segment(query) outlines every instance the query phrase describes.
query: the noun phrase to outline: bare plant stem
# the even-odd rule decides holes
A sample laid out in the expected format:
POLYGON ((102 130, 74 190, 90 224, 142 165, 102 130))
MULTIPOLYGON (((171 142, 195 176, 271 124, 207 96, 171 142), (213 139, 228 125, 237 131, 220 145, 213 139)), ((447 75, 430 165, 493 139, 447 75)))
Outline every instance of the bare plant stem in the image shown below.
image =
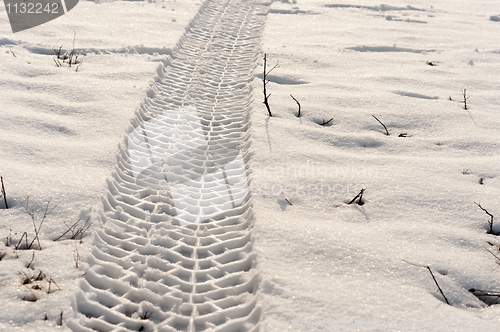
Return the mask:
POLYGON ((351 204, 354 203, 359 197, 358 203, 356 204, 360 205, 363 205, 362 198, 363 194, 365 190, 365 188, 362 188, 360 192, 347 204, 351 204))
POLYGON ((500 257, 499 257, 489 250, 485 248, 485 250, 486 250, 492 255, 499 261, 500 261, 500 257))
POLYGON ((409 264, 417 267, 426 268, 430 273, 439 291, 445 300, 448 305, 450 305, 450 304, 444 293, 438 283, 430 267, 431 266, 425 266, 416 264, 403 260, 403 262, 405 262, 409 264))
POLYGON ((301 105, 297 99, 292 95, 290 93, 291 98, 296 102, 298 106, 298 110, 297 117, 301 117, 301 105))
POLYGON ((49 285, 48 287, 47 294, 50 294, 51 286, 52 283, 54 283, 56 287, 60 290, 61 290, 55 281, 51 278, 48 281, 49 285))
POLYGON ((323 126, 328 125, 332 120, 333 122, 333 118, 329 119, 328 121, 326 121, 323 119, 322 118, 322 123, 318 124, 323 126))
POLYGON ((490 228, 488 232, 488 234, 489 234, 498 235, 494 233, 493 228, 494 216, 490 213, 484 208, 481 205, 481 204, 475 202, 476 205, 487 214, 490 218, 490 220, 488 222, 490 228))
POLYGON ((55 239, 52 241, 57 241, 64 237, 64 236, 70 232, 71 232, 71 237, 68 239, 76 239, 79 235, 81 240, 85 232, 89 229, 92 224, 92 222, 90 222, 90 216, 83 225, 78 228, 80 224, 81 219, 78 219, 75 223, 70 226, 69 226, 65 223, 66 227, 68 227, 68 228, 65 232, 55 239))
POLYGON ((464 108, 466 110, 468 110, 467 103, 467 99, 468 101, 469 97, 467 97, 466 89, 464 87, 464 90, 462 92, 463 98, 464 108))
POLYGON ((1 192, 4 199, 5 207, 6 209, 10 208, 8 206, 6 194, 4 184, 3 177, 0 176, 1 186, 1 192))
POLYGON ((22 242, 23 238, 25 238, 26 242, 26 249, 28 249, 28 239, 27 232, 24 232, 22 235, 21 239, 19 241, 15 247, 15 250, 17 250, 22 242))
POLYGON ((35 252, 34 250, 32 256, 31 260, 26 267, 27 268, 29 268, 34 260, 35 256, 35 252))
POLYGON ((488 305, 489 306, 490 306, 496 303, 500 297, 500 292, 495 291, 491 291, 477 290, 473 288, 468 290, 470 291, 469 292, 473 293, 473 294, 488 305), (494 299, 488 303, 485 302, 486 301, 479 298, 482 297, 494 297, 494 299))
POLYGON ((50 203, 51 199, 49 199, 46 205, 45 210, 38 228, 37 228, 35 220, 35 214, 33 209, 29 210, 29 195, 26 199, 26 203, 25 208, 26 211, 31 217, 34 229, 35 235, 35 236, 31 242, 27 247, 27 249, 31 249, 32 246, 35 240, 36 240, 40 251, 42 249, 39 238, 39 233, 42 226, 48 215, 54 210, 57 205, 56 205, 51 208, 50 207, 50 203))
POLYGON ((386 135, 389 136, 389 133, 387 127, 374 115, 371 116, 376 119, 384 128, 386 132, 386 135))
POLYGON ((60 318, 58 323, 57 324, 58 326, 62 326, 63 324, 63 311, 61 311, 60 314, 60 318))
POLYGON ((267 109, 269 116, 272 117, 272 115, 268 100, 271 95, 267 93, 267 85, 269 82, 269 80, 267 80, 267 76, 276 68, 278 67, 278 63, 272 68, 268 71, 267 70, 267 54, 264 54, 264 63, 263 68, 264 66, 263 75, 263 80, 262 78, 263 84, 263 89, 264 99, 263 103, 264 103, 267 109))

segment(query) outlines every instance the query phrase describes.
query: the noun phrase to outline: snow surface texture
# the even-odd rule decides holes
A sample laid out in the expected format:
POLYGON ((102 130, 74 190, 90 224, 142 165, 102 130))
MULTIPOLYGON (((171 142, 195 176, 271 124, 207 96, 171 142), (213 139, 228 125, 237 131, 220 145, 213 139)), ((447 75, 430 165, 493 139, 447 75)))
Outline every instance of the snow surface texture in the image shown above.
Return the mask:
MULTIPOLYGON (((252 159, 252 189, 256 211, 255 245, 263 282, 263 331, 471 331, 499 329, 500 305, 487 306, 472 294, 469 289, 500 289, 499 266, 486 248, 498 254, 498 237, 486 234, 488 217, 473 202, 479 202, 498 218, 500 185, 499 156, 500 100, 498 79, 500 75, 498 38, 500 26, 488 18, 499 11, 495 1, 451 1, 395 0, 388 2, 358 0, 308 2, 299 0, 296 4, 274 2, 271 8, 283 12, 298 10, 307 14, 268 14, 263 43, 270 65, 279 60, 280 67, 272 72, 277 78, 267 86, 274 117, 269 118, 263 106, 252 114, 252 147, 257 151, 252 159), (427 270, 410 265, 401 260, 430 266, 452 306, 446 304, 427 270), (364 187, 365 205, 346 204, 364 187), (461 101, 461 92, 465 87, 469 96, 467 111, 461 101), (297 106, 290 94, 301 102, 302 118, 296 118, 297 106), (295 80, 309 84, 282 84, 279 77, 295 80), (390 132, 389 137, 372 115, 383 121, 390 132), (334 125, 326 127, 316 124, 331 117, 334 125), (281 191, 293 205, 285 204, 280 199, 281 191)), ((262 102, 262 81, 255 80, 255 108, 262 102)))
MULTIPOLYGON (((282 1, 271 4, 261 45, 271 66, 280 61, 267 86, 274 117, 270 118, 262 104, 262 61, 237 73, 255 71, 253 98, 233 109, 246 112, 240 131, 251 121, 251 142, 246 136, 235 140, 244 146, 221 142, 216 147, 229 152, 230 158, 218 162, 215 151, 206 160, 212 163, 189 172, 188 164, 177 164, 176 172, 162 171, 167 177, 185 173, 176 188, 192 189, 191 181, 226 185, 209 200, 213 210, 199 209, 198 199, 183 207, 188 200, 144 201, 152 191, 164 192, 165 178, 155 176, 155 162, 165 158, 156 148, 163 145, 180 153, 193 152, 166 135, 157 138, 161 128, 172 128, 175 114, 187 125, 175 131, 184 136, 189 125, 187 148, 198 141, 207 105, 189 100, 163 108, 161 91, 184 83, 184 73, 168 87, 161 83, 169 71, 184 69, 173 57, 156 75, 157 64, 177 52, 174 46, 201 5, 192 0, 154 2, 82 2, 68 14, 43 26, 15 35, 11 34, 4 8, 0 5, 0 172, 6 182, 11 209, 0 209, 0 301, 5 304, 0 312, 0 330, 43 331, 82 329, 94 324, 119 330, 119 324, 143 323, 136 330, 164 327, 157 317, 177 314, 180 328, 187 329, 189 306, 175 313, 162 308, 175 307, 198 272, 183 275, 198 249, 180 229, 201 233, 204 216, 231 208, 235 198, 229 192, 246 192, 241 164, 242 160, 252 192, 246 222, 238 232, 255 240, 235 239, 226 252, 251 256, 248 260, 218 254, 219 234, 214 234, 213 255, 229 259, 218 263, 236 277, 246 274, 257 289, 225 316, 235 328, 258 328, 262 331, 495 331, 499 329, 500 305, 487 305, 494 297, 477 298, 468 289, 500 290, 499 267, 493 254, 500 255, 498 237, 487 233, 487 215, 473 203, 478 201, 498 219, 500 127, 498 2, 494 0, 464 1, 392 0, 382 4, 378 0, 313 1, 282 1), (39 218, 49 197, 57 206, 43 225, 40 235, 42 250, 12 250, 25 230, 33 240, 32 222, 24 210, 26 195, 31 195, 30 203, 39 218), (178 286, 158 308, 117 295, 137 287, 137 294, 155 302, 162 290, 176 288, 162 282, 163 256, 178 259, 167 281, 178 286), (79 69, 54 66, 52 49, 72 44, 73 29, 77 30, 75 49, 87 55, 79 69), (132 215, 154 215, 156 205, 172 217, 170 229, 153 245, 132 223, 142 223, 161 236, 158 226, 170 221, 145 221, 132 215), (67 229, 64 224, 91 217, 97 248, 88 231, 81 241, 51 241, 67 229), (147 278, 138 276, 133 269, 157 261, 158 287, 149 291, 139 285, 147 278), (447 305, 427 270, 402 261, 430 266, 451 305, 447 305), (347 204, 362 188, 366 188, 363 206, 347 204), (112 262, 113 254, 126 256, 131 269, 112 262), (129 122, 144 95, 150 95, 130 128, 129 122), (467 111, 460 101, 464 87, 470 97, 467 111), (201 170, 213 167, 213 178, 201 180, 201 170), (117 170, 105 185, 116 163, 116 146, 121 141, 117 170), (297 106, 290 93, 302 103, 302 118, 295 117, 297 106), (242 307, 253 308, 255 315, 238 316, 242 307), (158 75, 158 88, 147 90, 148 82, 158 75), (142 183, 138 198, 134 196, 133 180, 142 183), (372 114, 388 125, 389 137, 372 114), (50 277, 58 284, 47 294, 50 277), (333 117, 330 127, 317 124, 333 117), (87 277, 88 263, 97 264, 87 277), (244 265, 252 267, 248 272, 237 272, 244 265), (105 313, 93 318, 93 308, 105 313), (150 161, 140 156, 150 150, 150 161), (115 286, 108 292, 96 287, 115 286), (80 254, 79 268, 74 264, 80 254)), ((216 276, 205 284, 222 287, 229 280, 216 276)), ((208 307, 218 310, 217 300, 207 299, 208 307)), ((241 78, 243 91, 251 77, 241 78)), ((196 59, 189 56, 187 70, 196 59)), ((215 63, 209 70, 221 70, 215 63)))
POLYGON ((81 320, 70 322, 69 326, 76 331, 105 330, 158 331, 251 331, 257 329, 260 312, 257 302, 258 276, 255 272, 255 256, 252 250, 251 233, 254 221, 247 178, 248 144, 248 121, 251 102, 250 86, 259 49, 264 16, 259 14, 263 8, 250 2, 211 0, 204 4, 164 66, 132 124, 127 140, 121 146, 116 171, 109 183, 109 192, 105 200, 102 216, 105 225, 104 230, 98 231, 89 258, 90 269, 86 271, 76 302, 76 309, 81 315, 81 320))

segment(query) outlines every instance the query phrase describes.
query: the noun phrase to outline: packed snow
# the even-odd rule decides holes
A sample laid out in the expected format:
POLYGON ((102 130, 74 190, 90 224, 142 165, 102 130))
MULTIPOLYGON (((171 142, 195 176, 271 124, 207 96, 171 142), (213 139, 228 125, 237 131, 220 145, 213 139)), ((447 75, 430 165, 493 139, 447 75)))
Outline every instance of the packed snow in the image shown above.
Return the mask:
POLYGON ((478 331, 500 328, 500 272, 499 208, 500 94, 500 10, 495 0, 467 1, 392 0, 386 3, 368 0, 266 1, 173 0, 169 1, 82 1, 64 16, 32 29, 13 34, 4 7, 0 6, 0 170, 6 193, 0 199, 0 299, 4 305, 0 317, 0 330, 41 331, 139 330, 150 331, 478 331), (224 135, 214 154, 204 156, 215 170, 211 176, 200 175, 194 151, 187 163, 173 155, 196 145, 205 131, 220 126, 224 135), (264 53, 271 73, 267 77, 271 117, 263 103, 264 53), (165 157, 172 172, 150 167, 143 155, 165 157), (179 176, 179 198, 164 191, 169 176, 179 176), (221 114, 199 119, 189 113, 207 109, 221 107, 221 114), (56 56, 61 46, 61 55, 74 49, 74 63, 56 56), (151 138, 160 142, 153 151, 143 147, 151 138), (141 180, 135 174, 150 169, 153 177, 141 180), (203 32, 209 33, 206 49, 192 46, 203 42, 203 32), (181 90, 193 99, 174 95, 181 90), (171 144, 169 136, 183 138, 171 144), (157 175, 165 171, 165 184, 157 175))

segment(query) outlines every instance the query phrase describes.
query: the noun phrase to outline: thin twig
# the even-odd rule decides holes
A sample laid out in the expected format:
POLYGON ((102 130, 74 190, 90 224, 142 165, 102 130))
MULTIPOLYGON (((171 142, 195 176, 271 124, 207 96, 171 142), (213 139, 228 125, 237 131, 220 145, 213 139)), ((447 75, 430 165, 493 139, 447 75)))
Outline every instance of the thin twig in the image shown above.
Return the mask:
POLYGON ((374 115, 371 116, 376 119, 384 128, 386 132, 386 135, 389 136, 389 133, 387 127, 374 115))
POLYGON ((74 224, 69 227, 68 228, 67 230, 58 237, 53 240, 55 242, 59 240, 63 237, 68 233, 73 230, 76 226, 81 220, 82 219, 78 219, 74 224))
POLYGON ((490 213, 478 203, 474 202, 477 206, 487 214, 491 218, 489 222, 488 220, 488 223, 490 227, 490 229, 488 233, 489 234, 498 235, 493 232, 493 222, 494 216, 490 213))
POLYGON ((450 305, 450 304, 444 293, 438 283, 430 267, 431 266, 428 266, 420 265, 409 262, 405 260, 402 260, 402 261, 414 266, 418 267, 425 268, 429 271, 439 291, 445 300, 448 305, 450 305))
POLYGON ((490 249, 485 248, 486 252, 487 251, 492 255, 499 261, 500 261, 500 257, 499 257, 489 250, 490 249))
POLYGON ((267 65, 267 54, 264 54, 264 58, 263 80, 262 78, 263 84, 263 89, 264 99, 263 103, 264 103, 267 109, 269 116, 273 117, 272 116, 272 115, 268 101, 268 100, 271 95, 272 94, 267 94, 267 85, 269 82, 269 80, 267 80, 267 76, 276 68, 280 65, 277 62, 276 65, 268 71, 266 71, 267 65))
POLYGON ((464 109, 467 110, 468 110, 467 104, 467 100, 471 97, 467 97, 466 91, 465 87, 463 91, 462 90, 463 97, 463 101, 462 101, 464 104, 464 109))
POLYGON ((80 228, 76 228, 82 220, 78 219, 75 223, 70 226, 69 226, 65 223, 67 230, 64 232, 58 237, 53 240, 53 241, 57 241, 61 239, 67 234, 70 232, 72 233, 71 237, 68 238, 73 240, 80 236, 80 241, 83 236, 84 233, 91 227, 92 223, 93 222, 88 222, 90 221, 90 217, 88 217, 85 223, 80 228))
POLYGON ((27 249, 31 249, 32 246, 35 240, 37 241, 39 248, 39 250, 43 250, 42 249, 39 238, 39 233, 42 226, 45 220, 50 213, 58 206, 56 205, 51 208, 50 207, 50 203, 51 199, 49 199, 46 205, 44 213, 41 221, 37 229, 35 219, 35 214, 33 209, 32 208, 30 212, 29 205, 29 196, 27 196, 26 201, 25 209, 27 213, 31 216, 35 234, 35 236, 27 248, 27 249))
POLYGON ((15 247, 15 249, 16 251, 19 247, 21 243, 23 238, 25 237, 26 242, 26 246, 25 249, 28 249, 28 237, 27 232, 24 232, 22 235, 21 239, 19 241, 15 247))
POLYGON ((473 288, 468 291, 472 293, 482 301, 488 305, 486 306, 490 306, 494 304, 500 299, 500 292, 492 291, 477 290, 473 288), (484 302, 486 301, 479 298, 482 297, 494 297, 494 299, 488 303, 484 302), (478 293, 480 294, 475 294, 478 293))
POLYGON ((33 254, 31 260, 26 267, 27 268, 29 268, 34 260, 35 256, 35 251, 33 251, 33 254))
POLYGON ((39 273, 35 279, 36 281, 40 281, 46 278, 46 276, 44 272, 40 270, 39 269, 39 273))
POLYGON ((79 229, 76 232, 71 238, 72 239, 76 239, 80 234, 80 241, 82 240, 83 236, 84 233, 91 227, 92 223, 93 222, 88 222, 90 221, 90 217, 88 217, 84 225, 79 229))
POLYGON ((54 283, 59 290, 61 290, 55 281, 51 278, 48 281, 49 285, 48 287, 47 294, 50 294, 51 286, 52 283, 54 283))
POLYGON ((8 206, 7 200, 6 193, 4 185, 3 177, 1 176, 0 175, 1 187, 1 192, 4 199, 5 207, 6 209, 10 208, 8 206))
POLYGON ((298 106, 298 110, 297 117, 301 117, 301 105, 297 99, 292 95, 290 93, 291 98, 296 102, 298 106))
POLYGON ((327 121, 325 121, 322 117, 322 121, 324 122, 318 124, 323 126, 329 124, 332 120, 333 122, 333 118, 332 118, 327 121))
POLYGON ((359 197, 358 203, 356 204, 360 205, 363 205, 364 203, 362 201, 362 196, 365 190, 365 188, 362 188, 360 192, 347 204, 351 204, 354 203, 359 197))

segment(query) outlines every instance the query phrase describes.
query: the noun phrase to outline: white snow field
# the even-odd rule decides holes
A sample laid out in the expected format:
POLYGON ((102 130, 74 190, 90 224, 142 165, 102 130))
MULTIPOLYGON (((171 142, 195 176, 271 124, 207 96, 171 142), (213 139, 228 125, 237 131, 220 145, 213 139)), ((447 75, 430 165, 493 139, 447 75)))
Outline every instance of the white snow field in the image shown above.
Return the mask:
POLYGON ((35 28, 12 34, 4 7, 0 5, 0 174, 4 180, 8 209, 0 196, 0 331, 494 331, 500 327, 500 244, 498 223, 500 192, 500 7, 496 1, 392 1, 344 0, 333 1, 179 0, 171 1, 81 1, 67 15, 35 28), (279 64, 267 77, 271 118, 262 102, 264 52, 268 70, 279 64), (72 66, 54 55, 62 44, 62 53, 74 49, 79 58, 72 66), (347 204, 364 188, 362 200, 347 204), (297 117, 298 106, 290 94, 301 103, 301 117, 297 117), (463 89, 469 98, 465 108, 463 89))

